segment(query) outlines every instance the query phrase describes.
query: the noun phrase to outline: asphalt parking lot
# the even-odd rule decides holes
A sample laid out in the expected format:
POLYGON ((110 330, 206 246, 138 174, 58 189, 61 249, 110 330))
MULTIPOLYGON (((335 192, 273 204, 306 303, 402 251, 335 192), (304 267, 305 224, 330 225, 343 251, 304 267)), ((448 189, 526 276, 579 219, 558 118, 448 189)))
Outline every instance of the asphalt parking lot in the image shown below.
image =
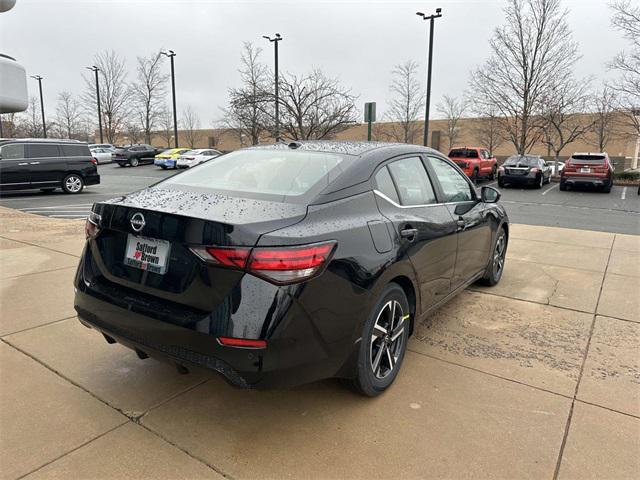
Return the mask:
MULTIPOLYGON (((501 201, 507 210, 511 221, 515 223, 601 231, 628 234, 640 234, 640 197, 637 193, 637 187, 614 186, 610 194, 585 189, 581 190, 560 192, 557 183, 552 183, 539 190, 528 188, 503 188, 501 201)), ((98 166, 102 184, 86 188, 80 195, 66 195, 60 191, 44 194, 38 191, 33 192, 5 193, 0 197, 0 205, 26 212, 57 218, 82 218, 86 216, 94 202, 104 200, 143 188, 169 176, 176 174, 177 170, 162 170, 152 165, 146 165, 135 168, 123 168, 113 164, 105 164, 98 166)), ((486 185, 496 186, 496 182, 485 181, 480 181, 479 186, 486 185)))
POLYGON ((640 236, 513 224, 504 276, 494 288, 472 286, 416 327, 401 373, 391 389, 376 399, 365 399, 343 388, 337 381, 326 381, 287 390, 249 391, 232 388, 219 377, 196 373, 180 376, 172 366, 150 359, 142 360, 119 344, 108 345, 98 333, 80 325, 74 313, 72 280, 84 242, 83 221, 38 216, 0 207, 0 478, 130 478, 374 478, 633 479, 640 469, 640 304, 637 299, 640 279, 640 236))

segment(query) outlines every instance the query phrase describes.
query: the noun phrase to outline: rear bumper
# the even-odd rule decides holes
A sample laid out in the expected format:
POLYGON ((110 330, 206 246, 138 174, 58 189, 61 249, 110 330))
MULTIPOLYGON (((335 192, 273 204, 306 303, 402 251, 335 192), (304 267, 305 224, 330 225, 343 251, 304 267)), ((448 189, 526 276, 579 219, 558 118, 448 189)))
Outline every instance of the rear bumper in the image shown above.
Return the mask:
POLYGON ((537 175, 532 176, 526 175, 517 175, 501 174, 499 177, 500 180, 506 183, 510 184, 531 185, 535 185, 538 179, 537 175))
POLYGON ((575 176, 561 175, 561 181, 568 185, 588 185, 596 187, 604 186, 609 184, 611 180, 607 177, 585 176, 575 176))
MULTIPOLYGON (((322 292, 332 280, 319 278, 298 291, 293 287, 278 287, 246 274, 234 293, 221 306, 223 311, 208 312, 191 310, 188 314, 181 314, 188 308, 159 298, 152 299, 98 277, 93 277, 96 265, 85 269, 88 254, 85 250, 76 275, 74 307, 81 323, 136 351, 143 359, 146 355, 191 369, 206 369, 222 374, 229 383, 242 388, 276 388, 293 386, 335 376, 349 376, 355 366, 351 355, 355 347, 353 315, 340 312, 340 308, 327 308, 310 315, 308 306, 303 308, 305 297, 322 298, 322 292), (267 347, 263 349, 229 347, 221 345, 216 339, 221 336, 267 339, 267 347), (163 317, 154 316, 160 310, 163 317)), ((363 303, 361 298, 351 298, 348 303, 355 305, 363 303)))
POLYGON ((96 185, 100 184, 100 176, 99 174, 96 174, 92 175, 88 175, 84 177, 84 182, 86 186, 92 185, 96 185))
POLYGON ((173 168, 176 164, 176 159, 156 158, 154 160, 154 165, 161 166, 163 166, 173 168))

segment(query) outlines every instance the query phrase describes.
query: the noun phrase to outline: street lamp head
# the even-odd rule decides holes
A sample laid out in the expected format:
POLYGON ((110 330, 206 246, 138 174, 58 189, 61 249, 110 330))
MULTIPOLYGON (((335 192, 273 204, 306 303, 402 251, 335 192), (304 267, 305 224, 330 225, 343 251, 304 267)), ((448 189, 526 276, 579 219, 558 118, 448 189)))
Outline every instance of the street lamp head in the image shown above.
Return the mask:
POLYGON ((163 51, 160 51, 160 54, 164 55, 168 57, 172 57, 176 56, 176 53, 172 50, 168 50, 167 52, 163 51))
POLYGON ((424 18, 425 16, 426 15, 422 12, 416 12, 416 16, 417 15, 424 18))
POLYGON ((442 12, 442 8, 436 8, 436 14, 440 14, 442 12))
POLYGON ((271 42, 277 42, 281 40, 282 40, 282 36, 278 33, 275 33, 275 35, 272 39, 270 36, 263 35, 263 37, 271 42))
POLYGON ((100 71, 98 70, 100 69, 96 66, 94 65, 92 66, 87 66, 86 69, 88 69, 94 72, 100 71))
POLYGON ((43 79, 43 77, 39 75, 31 75, 31 78, 33 78, 37 80, 39 80, 43 79))

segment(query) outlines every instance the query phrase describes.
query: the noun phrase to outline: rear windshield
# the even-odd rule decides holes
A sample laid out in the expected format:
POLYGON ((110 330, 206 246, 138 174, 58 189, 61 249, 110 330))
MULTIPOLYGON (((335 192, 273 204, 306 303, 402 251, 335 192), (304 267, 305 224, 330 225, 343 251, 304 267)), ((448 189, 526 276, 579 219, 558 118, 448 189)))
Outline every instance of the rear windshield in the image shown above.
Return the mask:
POLYGON ((337 177, 350 161, 349 157, 336 154, 316 152, 272 150, 241 150, 220 156, 215 162, 207 162, 168 179, 161 184, 165 187, 171 185, 201 188, 231 195, 293 203, 303 203, 319 192, 337 177))
POLYGON ((451 158, 478 158, 478 154, 477 150, 469 149, 454 149, 450 151, 448 156, 451 158))
POLYGON ((571 159, 574 160, 584 163, 598 163, 598 164, 602 163, 606 159, 605 155, 591 154, 586 154, 584 155, 572 155, 571 159))
POLYGON ((537 166, 539 161, 539 157, 523 156, 516 156, 518 155, 510 157, 505 161, 503 165, 508 166, 514 166, 518 165, 525 166, 537 166))

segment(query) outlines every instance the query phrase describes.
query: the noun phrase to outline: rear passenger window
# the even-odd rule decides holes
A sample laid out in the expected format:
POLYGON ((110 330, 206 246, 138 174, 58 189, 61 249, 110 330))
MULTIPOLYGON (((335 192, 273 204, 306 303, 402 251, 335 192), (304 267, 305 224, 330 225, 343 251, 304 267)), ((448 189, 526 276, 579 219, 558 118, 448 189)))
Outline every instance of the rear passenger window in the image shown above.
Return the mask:
POLYGON ((377 187, 377 190, 386 196, 390 199, 399 204, 400 202, 394 185, 390 175, 388 171, 387 167, 384 167, 376 174, 375 179, 377 187))
POLYGON ((48 144, 44 143, 40 144, 39 143, 29 144, 29 158, 59 157, 60 153, 57 144, 48 144))
POLYGON ((24 149, 24 144, 8 144, 0 147, 0 155, 2 159, 21 159, 25 158, 24 149))
POLYGON ((61 146, 64 156, 70 157, 77 156, 90 156, 89 148, 85 145, 62 144, 61 146))
POLYGON ((420 158, 415 157, 399 160, 389 164, 388 167, 394 182, 397 187, 401 204, 406 206, 431 204, 436 203, 435 195, 423 164, 420 158))

